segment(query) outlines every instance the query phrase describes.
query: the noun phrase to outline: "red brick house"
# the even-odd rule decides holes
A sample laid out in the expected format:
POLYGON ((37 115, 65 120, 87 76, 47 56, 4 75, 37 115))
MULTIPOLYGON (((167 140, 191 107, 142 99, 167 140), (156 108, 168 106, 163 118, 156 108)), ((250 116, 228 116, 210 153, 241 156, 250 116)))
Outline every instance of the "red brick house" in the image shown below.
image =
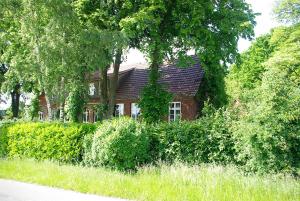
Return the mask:
MULTIPOLYGON (((167 87, 168 91, 173 94, 173 101, 170 103, 168 120, 172 121, 180 119, 185 120, 191 120, 196 119, 199 111, 199 103, 195 98, 202 80, 204 73, 200 66, 198 58, 194 60, 197 61, 192 65, 187 67, 181 68, 175 65, 165 65, 160 68, 161 74, 160 82, 167 87)), ((120 116, 125 115, 136 119, 141 114, 137 104, 143 87, 147 84, 149 69, 142 67, 134 67, 119 72, 119 81, 116 96, 116 107, 115 116, 120 116)), ((99 73, 95 72, 90 78, 89 91, 90 98, 83 116, 83 122, 93 122, 98 119, 94 107, 100 102, 99 91, 99 73)), ((42 98, 40 98, 42 107, 46 107, 42 98)))

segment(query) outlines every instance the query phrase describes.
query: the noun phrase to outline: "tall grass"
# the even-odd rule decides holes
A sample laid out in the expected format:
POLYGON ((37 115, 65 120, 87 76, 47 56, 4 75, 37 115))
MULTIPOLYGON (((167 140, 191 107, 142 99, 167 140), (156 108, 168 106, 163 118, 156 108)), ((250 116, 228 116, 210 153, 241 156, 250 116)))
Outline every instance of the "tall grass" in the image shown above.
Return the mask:
POLYGON ((187 200, 210 201, 296 201, 300 200, 300 181, 288 176, 260 176, 256 175, 246 176, 233 167, 203 166, 196 166, 190 167, 183 165, 175 165, 173 166, 161 165, 161 167, 146 167, 133 174, 124 173, 100 168, 90 168, 77 166, 61 165, 51 162, 39 162, 27 160, 0 160, 0 178, 13 179, 33 183, 73 190, 81 192, 138 200, 152 200, 158 201, 163 200, 182 201, 187 200))

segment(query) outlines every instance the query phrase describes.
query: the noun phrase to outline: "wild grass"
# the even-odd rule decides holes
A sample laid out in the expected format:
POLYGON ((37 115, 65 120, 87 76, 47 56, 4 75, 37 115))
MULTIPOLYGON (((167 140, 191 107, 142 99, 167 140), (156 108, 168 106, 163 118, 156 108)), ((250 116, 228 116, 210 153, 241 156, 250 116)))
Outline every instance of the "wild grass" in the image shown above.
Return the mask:
POLYGON ((62 165, 52 162, 39 162, 28 160, 0 160, 0 178, 16 180, 73 190, 79 192, 96 194, 135 200, 176 201, 194 200, 199 201, 300 201, 300 181, 289 176, 280 176, 276 175, 262 176, 256 175, 246 176, 233 167, 203 166, 197 166, 175 165, 171 166, 163 165, 159 167, 147 167, 140 169, 137 173, 131 174, 114 171, 101 168, 91 168, 67 165, 62 165))

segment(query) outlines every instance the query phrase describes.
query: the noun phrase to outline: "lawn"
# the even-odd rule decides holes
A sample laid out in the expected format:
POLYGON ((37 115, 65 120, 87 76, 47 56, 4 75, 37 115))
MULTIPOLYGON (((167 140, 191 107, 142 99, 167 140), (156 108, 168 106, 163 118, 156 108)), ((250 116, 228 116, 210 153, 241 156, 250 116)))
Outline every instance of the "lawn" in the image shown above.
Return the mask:
POLYGON ((214 166, 189 167, 184 165, 179 165, 169 166, 163 165, 159 168, 149 167, 142 168, 136 174, 126 174, 121 172, 113 171, 101 168, 89 168, 77 166, 66 165, 62 165, 52 162, 39 162, 27 160, 0 160, 0 178, 12 179, 22 181, 73 190, 81 192, 138 200, 161 200, 184 201, 184 200, 211 201, 296 201, 300 200, 300 182, 292 177, 286 176, 260 176, 256 175, 246 176, 235 168, 231 167, 226 168, 214 166))

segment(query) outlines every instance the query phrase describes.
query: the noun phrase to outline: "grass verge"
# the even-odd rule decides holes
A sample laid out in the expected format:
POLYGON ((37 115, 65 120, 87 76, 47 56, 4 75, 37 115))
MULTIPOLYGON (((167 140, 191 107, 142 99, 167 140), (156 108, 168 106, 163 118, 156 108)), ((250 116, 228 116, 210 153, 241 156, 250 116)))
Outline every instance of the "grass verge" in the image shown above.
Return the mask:
POLYGON ((272 176, 265 177, 256 175, 248 176, 244 176, 234 168, 230 167, 226 168, 209 166, 198 167, 188 167, 184 165, 164 166, 163 164, 160 168, 148 167, 141 169, 135 174, 127 174, 100 168, 89 168, 77 166, 62 165, 52 162, 39 162, 28 160, 0 160, 0 178, 10 179, 56 187, 82 192, 137 200, 145 200, 156 201, 163 200, 182 201, 186 200, 209 201, 229 201, 233 200, 250 201, 300 201, 300 182, 292 177, 272 176))

